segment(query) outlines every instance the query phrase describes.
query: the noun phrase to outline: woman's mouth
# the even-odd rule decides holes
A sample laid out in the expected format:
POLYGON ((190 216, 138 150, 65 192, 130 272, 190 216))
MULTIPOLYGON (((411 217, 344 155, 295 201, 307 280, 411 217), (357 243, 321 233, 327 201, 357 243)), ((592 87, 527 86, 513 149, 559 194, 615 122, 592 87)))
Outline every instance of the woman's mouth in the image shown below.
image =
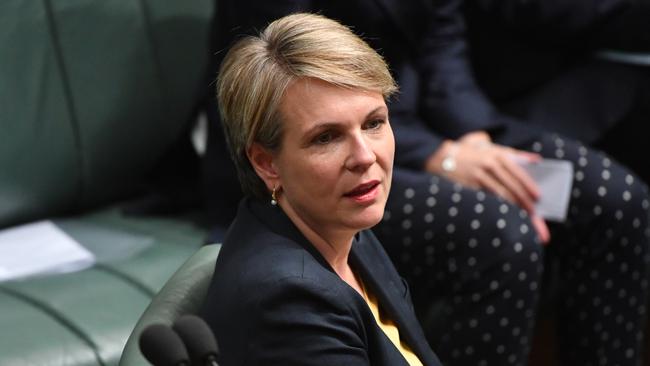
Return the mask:
POLYGON ((380 183, 377 179, 369 182, 361 184, 357 186, 352 190, 344 194, 344 197, 350 198, 357 202, 362 203, 372 201, 377 197, 379 190, 378 188, 380 183))

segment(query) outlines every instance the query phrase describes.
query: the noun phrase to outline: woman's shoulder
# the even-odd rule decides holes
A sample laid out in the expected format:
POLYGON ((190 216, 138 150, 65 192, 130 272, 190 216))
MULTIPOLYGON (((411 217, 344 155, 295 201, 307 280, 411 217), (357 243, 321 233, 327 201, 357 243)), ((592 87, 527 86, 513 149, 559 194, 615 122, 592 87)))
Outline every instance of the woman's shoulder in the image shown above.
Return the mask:
POLYGON ((286 285, 296 286, 298 284, 308 287, 316 287, 323 286, 330 289, 338 289, 340 279, 331 269, 320 255, 294 235, 288 235, 284 232, 263 222, 248 210, 241 209, 236 219, 233 223, 225 239, 216 264, 213 282, 236 283, 239 288, 258 288, 262 290, 272 287, 277 288, 286 285))
POLYGON ((239 288, 254 289, 260 295, 268 289, 289 286, 298 286, 336 290, 340 284, 340 278, 329 268, 304 247, 290 239, 270 233, 265 235, 251 236, 244 241, 234 242, 226 242, 218 258, 213 281, 229 283, 237 283, 239 288))
POLYGON ((221 253, 216 267, 208 297, 219 303, 220 313, 234 319, 240 316, 254 323, 261 318, 273 317, 277 314, 299 314, 308 309, 311 314, 345 313, 353 318, 360 319, 358 308, 361 303, 356 304, 354 290, 329 269, 325 267, 306 250, 285 238, 265 237, 260 245, 240 247, 233 251, 232 255, 221 258, 221 253))

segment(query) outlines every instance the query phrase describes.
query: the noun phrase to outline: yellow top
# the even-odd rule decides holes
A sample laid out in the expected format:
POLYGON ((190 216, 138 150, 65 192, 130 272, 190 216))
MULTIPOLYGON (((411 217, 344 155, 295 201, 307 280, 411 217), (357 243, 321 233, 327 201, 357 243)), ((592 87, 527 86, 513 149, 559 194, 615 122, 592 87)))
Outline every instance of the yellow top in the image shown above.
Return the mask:
POLYGON ((405 343, 400 340, 399 330, 393 321, 385 317, 380 316, 378 301, 375 296, 367 292, 363 282, 358 279, 362 292, 363 297, 370 309, 378 325, 404 357, 410 366, 423 366, 422 362, 418 358, 405 343))

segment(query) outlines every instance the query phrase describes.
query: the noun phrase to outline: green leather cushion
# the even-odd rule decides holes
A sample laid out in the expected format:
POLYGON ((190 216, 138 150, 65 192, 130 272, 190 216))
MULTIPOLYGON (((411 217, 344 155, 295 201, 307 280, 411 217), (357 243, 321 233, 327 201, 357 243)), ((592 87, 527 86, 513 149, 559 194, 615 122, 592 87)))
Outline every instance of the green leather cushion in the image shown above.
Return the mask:
POLYGON ((8 294, 0 289, 0 324, 2 324, 3 334, 0 343, 0 364, 7 366, 14 366, 37 365, 41 366, 58 365, 76 365, 80 366, 97 365, 97 361, 93 350, 69 328, 29 301, 8 294))
POLYGON ((111 208, 84 216, 54 221, 57 225, 97 255, 98 262, 96 266, 79 272, 0 283, 0 309, 0 322, 3 326, 3 338, 12 336, 12 342, 0 342, 0 365, 27 357, 34 360, 33 364, 60 365, 95 364, 115 365, 133 327, 153 296, 184 261, 201 246, 206 232, 190 222, 176 219, 127 217, 121 214, 119 208, 111 208), (26 331, 15 335, 6 327, 15 323, 17 315, 20 319, 20 327, 26 331), (61 342, 45 336, 48 332, 60 332, 61 342), (41 327, 45 327, 46 333, 41 333, 41 327))

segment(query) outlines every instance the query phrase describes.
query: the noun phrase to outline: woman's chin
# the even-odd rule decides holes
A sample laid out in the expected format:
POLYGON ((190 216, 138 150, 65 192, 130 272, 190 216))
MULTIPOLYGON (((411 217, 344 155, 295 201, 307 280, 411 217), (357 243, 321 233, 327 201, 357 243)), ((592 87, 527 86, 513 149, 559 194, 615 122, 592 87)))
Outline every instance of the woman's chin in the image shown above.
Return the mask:
POLYGON ((364 230, 369 229, 373 227, 379 223, 382 219, 384 214, 384 205, 373 205, 373 207, 369 207, 361 212, 355 214, 351 214, 349 218, 351 226, 356 228, 359 230, 364 230))

